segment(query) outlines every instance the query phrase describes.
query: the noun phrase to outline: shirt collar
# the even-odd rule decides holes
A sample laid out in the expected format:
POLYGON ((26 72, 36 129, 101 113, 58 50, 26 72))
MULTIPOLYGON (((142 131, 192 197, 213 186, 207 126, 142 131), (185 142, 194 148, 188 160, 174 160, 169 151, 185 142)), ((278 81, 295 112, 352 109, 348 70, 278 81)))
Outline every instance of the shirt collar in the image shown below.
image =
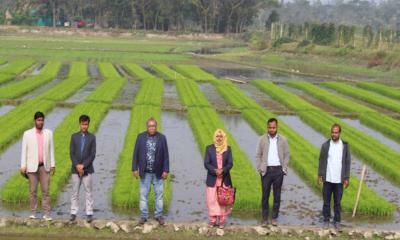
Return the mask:
POLYGON ((42 134, 43 133, 43 129, 39 129, 35 128, 35 132, 39 134, 42 134))
POLYGON ((147 136, 150 137, 155 137, 157 135, 157 131, 154 135, 150 135, 147 131, 147 136))
POLYGON ((271 137, 270 134, 268 134, 268 138, 271 140, 277 140, 278 136, 278 134, 275 135, 275 137, 271 137))
POLYGON ((330 143, 332 144, 339 145, 337 144, 342 144, 342 140, 339 138, 340 139, 336 142, 334 142, 331 138, 330 143))

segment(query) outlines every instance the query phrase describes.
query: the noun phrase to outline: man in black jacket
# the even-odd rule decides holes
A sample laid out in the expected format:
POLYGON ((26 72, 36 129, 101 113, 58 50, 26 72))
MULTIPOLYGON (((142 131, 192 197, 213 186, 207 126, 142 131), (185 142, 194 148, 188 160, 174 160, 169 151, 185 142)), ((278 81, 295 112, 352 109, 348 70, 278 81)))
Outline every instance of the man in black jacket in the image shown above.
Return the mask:
POLYGON ((321 186, 323 183, 323 206, 324 228, 328 228, 331 215, 331 199, 333 193, 334 205, 334 227, 340 231, 341 211, 341 202, 343 191, 343 187, 346 188, 349 186, 349 182, 351 162, 351 156, 348 143, 340 140, 341 128, 340 124, 334 124, 331 128, 331 139, 327 141, 322 145, 319 159, 318 182, 321 186))
POLYGON ((140 178, 140 205, 141 217, 138 224, 143 224, 147 221, 149 213, 148 212, 148 195, 152 184, 154 186, 155 196, 155 218, 159 223, 160 225, 164 225, 164 220, 162 215, 163 211, 163 181, 168 178, 169 168, 169 157, 166 137, 157 131, 157 122, 153 117, 146 121, 147 131, 139 134, 137 137, 134 150, 132 162, 132 171, 135 178, 140 178))
POLYGON ((79 119, 80 131, 71 135, 70 150, 70 156, 72 163, 71 171, 72 175, 72 183, 73 187, 71 199, 71 216, 70 221, 75 221, 79 206, 79 192, 81 184, 83 184, 86 195, 86 213, 88 223, 92 222, 93 216, 92 179, 92 175, 94 172, 93 163, 96 153, 96 137, 88 131, 90 120, 89 116, 85 115, 81 115, 79 119))

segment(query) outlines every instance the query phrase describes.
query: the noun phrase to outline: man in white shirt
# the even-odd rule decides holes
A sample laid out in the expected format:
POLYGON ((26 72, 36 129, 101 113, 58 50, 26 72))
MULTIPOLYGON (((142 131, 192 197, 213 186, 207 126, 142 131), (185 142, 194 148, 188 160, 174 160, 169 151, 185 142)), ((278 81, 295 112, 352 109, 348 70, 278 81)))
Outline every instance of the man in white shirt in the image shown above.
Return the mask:
POLYGON ((284 175, 286 176, 289 159, 289 151, 288 144, 285 138, 277 133, 278 123, 277 119, 273 118, 268 120, 267 125, 268 133, 261 136, 256 151, 257 169, 261 176, 262 188, 262 224, 266 226, 269 224, 268 218, 269 216, 269 197, 272 186, 273 190, 274 200, 272 211, 272 225, 276 226, 279 213, 281 195, 281 191, 284 175))
POLYGON ((50 203, 49 190, 50 174, 53 175, 55 171, 54 144, 52 131, 43 128, 44 126, 44 114, 41 112, 35 112, 34 119, 35 127, 24 132, 22 143, 21 166, 21 174, 28 177, 29 181, 30 199, 30 207, 32 213, 30 217, 32 219, 36 219, 37 203, 37 188, 39 181, 42 189, 42 205, 44 212, 43 219, 48 221, 52 220, 50 216, 50 203))
POLYGON ((323 185, 323 199, 324 203, 323 206, 324 228, 328 228, 331 215, 331 199, 333 194, 334 204, 334 227, 340 231, 341 211, 341 202, 343 191, 343 187, 347 188, 349 184, 351 157, 348 144, 340 139, 341 127, 339 124, 334 124, 331 128, 331 139, 327 141, 322 145, 319 160, 318 184, 323 185))

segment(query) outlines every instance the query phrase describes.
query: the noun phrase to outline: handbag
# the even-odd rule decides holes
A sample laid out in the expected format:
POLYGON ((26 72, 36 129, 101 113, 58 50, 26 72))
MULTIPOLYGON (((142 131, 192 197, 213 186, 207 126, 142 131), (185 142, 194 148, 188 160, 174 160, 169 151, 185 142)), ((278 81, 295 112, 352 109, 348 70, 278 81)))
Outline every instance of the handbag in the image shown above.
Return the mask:
POLYGON ((231 206, 234 204, 235 200, 236 188, 228 186, 224 186, 223 184, 224 182, 224 178, 223 178, 220 186, 217 186, 217 198, 219 205, 224 206, 231 206))

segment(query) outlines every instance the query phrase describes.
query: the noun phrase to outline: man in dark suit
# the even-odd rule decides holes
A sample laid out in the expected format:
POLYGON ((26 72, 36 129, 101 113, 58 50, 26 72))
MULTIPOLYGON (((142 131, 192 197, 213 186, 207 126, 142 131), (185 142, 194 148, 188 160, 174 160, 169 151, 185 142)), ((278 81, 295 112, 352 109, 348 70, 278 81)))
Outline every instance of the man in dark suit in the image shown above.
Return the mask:
POLYGON ((161 226, 165 223, 162 215, 163 211, 163 181, 168 178, 169 168, 169 157, 166 137, 157 131, 157 122, 153 117, 146 121, 147 131, 139 134, 137 137, 134 150, 132 162, 132 168, 133 176, 138 179, 140 176, 140 205, 141 217, 138 224, 143 224, 147 221, 149 213, 148 212, 148 196, 151 186, 153 184, 156 198, 155 201, 156 210, 155 208, 155 218, 161 226))
POLYGON ((72 183, 73 187, 71 199, 71 216, 70 221, 75 221, 79 206, 79 192, 81 184, 83 184, 86 195, 86 213, 88 223, 92 222, 93 216, 92 179, 92 175, 94 172, 93 164, 96 154, 96 139, 94 135, 88 132, 90 120, 89 116, 85 115, 81 115, 79 119, 80 131, 71 135, 70 150, 70 156, 72 163, 71 169, 72 177, 72 183))

